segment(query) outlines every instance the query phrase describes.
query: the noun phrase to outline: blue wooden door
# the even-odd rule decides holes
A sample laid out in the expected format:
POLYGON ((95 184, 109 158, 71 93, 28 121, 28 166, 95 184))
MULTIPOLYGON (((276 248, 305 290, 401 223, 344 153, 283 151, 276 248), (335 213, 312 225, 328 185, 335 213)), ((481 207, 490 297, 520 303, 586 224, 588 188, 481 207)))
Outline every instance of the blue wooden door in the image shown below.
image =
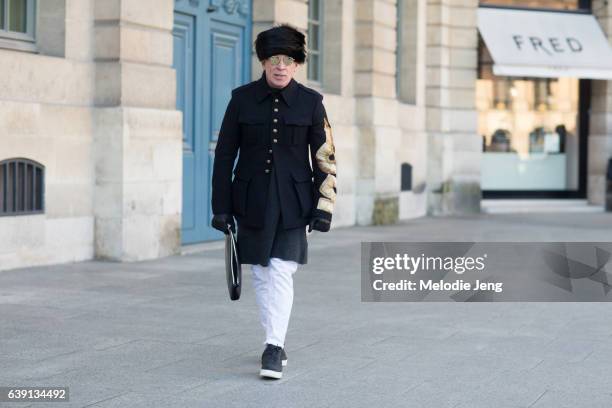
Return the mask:
POLYGON ((250 77, 250 33, 251 29, 250 0, 175 0, 174 27, 174 65, 177 77, 177 108, 183 112, 183 195, 182 218, 182 243, 187 244, 223 238, 223 234, 211 228, 212 211, 210 205, 212 168, 215 148, 219 130, 232 89, 247 82, 250 77))

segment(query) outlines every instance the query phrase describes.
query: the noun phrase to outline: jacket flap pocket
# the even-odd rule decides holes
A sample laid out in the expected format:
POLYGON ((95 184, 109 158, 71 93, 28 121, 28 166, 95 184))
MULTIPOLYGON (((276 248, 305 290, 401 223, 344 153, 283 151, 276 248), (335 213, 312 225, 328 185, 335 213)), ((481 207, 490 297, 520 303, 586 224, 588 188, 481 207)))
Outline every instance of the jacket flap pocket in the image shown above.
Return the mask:
POLYGON ((252 177, 252 173, 244 171, 240 171, 236 170, 234 172, 234 178, 237 179, 241 180, 246 181, 250 180, 252 177))
POLYGON ((312 125, 312 119, 311 117, 301 116, 285 116, 284 121, 286 125, 301 126, 308 126, 312 125))
POLYGON ((291 174, 295 182, 311 182, 312 180, 312 173, 308 171, 301 171, 293 169, 291 174))
POLYGON ((239 123, 255 125, 256 124, 265 124, 266 122, 265 118, 261 116, 247 115, 243 115, 245 116, 239 116, 238 121, 239 123))

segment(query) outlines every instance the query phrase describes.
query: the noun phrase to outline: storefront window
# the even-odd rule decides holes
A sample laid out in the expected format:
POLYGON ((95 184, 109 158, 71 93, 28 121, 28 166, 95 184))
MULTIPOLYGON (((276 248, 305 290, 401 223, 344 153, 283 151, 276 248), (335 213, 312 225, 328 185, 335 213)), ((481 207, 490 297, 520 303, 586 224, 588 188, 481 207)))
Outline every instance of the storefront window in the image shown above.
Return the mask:
POLYGON ((578 132, 579 94, 579 79, 570 77, 550 78, 509 77, 496 76, 492 72, 492 60, 481 37, 479 43, 479 65, 476 89, 476 103, 478 115, 478 131, 482 138, 483 154, 481 172, 481 188, 486 191, 565 191, 578 189, 578 169, 579 153, 578 132))
MULTIPOLYGON (((581 156, 580 131, 580 79, 573 77, 546 78, 542 77, 499 76, 493 74, 493 60, 480 34, 478 44, 478 77, 476 87, 476 103, 478 115, 478 129, 482 142, 483 154, 481 172, 481 187, 484 192, 498 193, 502 191, 503 196, 530 196, 534 193, 561 192, 574 192, 581 189, 579 161, 581 156)), ((519 8, 562 10, 583 12, 590 9, 591 0, 480 0, 479 5, 519 8)))
POLYGON ((575 0, 480 0, 480 5, 493 5, 510 7, 533 8, 538 8, 564 10, 575 10, 586 7, 583 2, 575 0))

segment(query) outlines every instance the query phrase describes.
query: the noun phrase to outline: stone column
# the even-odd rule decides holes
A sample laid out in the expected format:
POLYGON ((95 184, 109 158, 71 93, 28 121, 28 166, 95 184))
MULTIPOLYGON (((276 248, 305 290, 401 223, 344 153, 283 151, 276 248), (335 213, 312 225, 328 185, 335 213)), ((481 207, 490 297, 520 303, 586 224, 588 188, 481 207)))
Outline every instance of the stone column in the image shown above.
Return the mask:
POLYGON ((94 59, 95 63, 94 132, 95 186, 94 204, 95 226, 95 257, 124 261, 149 259, 176 253, 180 247, 180 219, 182 199, 182 137, 181 114, 176 108, 175 72, 172 68, 173 52, 173 0, 150 0, 145 7, 140 0, 96 0, 94 10, 94 59))
POLYGON ((356 184, 356 224, 361 225, 394 223, 398 218, 399 204, 400 170, 397 154, 401 139, 401 133, 397 120, 396 83, 396 0, 355 0, 356 29, 355 52, 355 80, 354 84, 356 124, 358 128, 357 146, 358 152, 358 172, 356 184))
POLYGON ((428 214, 450 214, 473 213, 480 211, 480 181, 481 141, 477 133, 477 114, 475 106, 475 91, 477 72, 477 0, 429 0, 427 4, 427 28, 426 127, 428 134, 428 214))
MULTIPOLYGON (((587 161, 587 196, 589 204, 601 205, 605 203, 607 159, 612 158, 612 81, 602 80, 592 80, 591 89, 591 106, 589 122, 589 127, 587 161)), ((612 4, 604 4, 603 0, 593 0, 592 7, 593 13, 597 19, 603 31, 609 39, 612 38, 612 4)))

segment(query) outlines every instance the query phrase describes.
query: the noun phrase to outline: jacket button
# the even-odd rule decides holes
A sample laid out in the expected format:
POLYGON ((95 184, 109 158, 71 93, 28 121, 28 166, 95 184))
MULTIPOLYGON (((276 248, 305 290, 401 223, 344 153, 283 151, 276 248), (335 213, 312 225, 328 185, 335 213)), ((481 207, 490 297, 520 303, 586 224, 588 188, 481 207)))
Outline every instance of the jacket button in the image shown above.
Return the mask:
POLYGON ((278 122, 278 119, 274 118, 273 121, 274 123, 278 122))
POLYGON ((278 102, 278 99, 273 100, 276 102, 278 102))
POLYGON ((274 108, 274 112, 278 112, 278 108, 274 108))
POLYGON ((265 173, 269 173, 270 171, 270 169, 265 169, 265 173))
POLYGON ((273 132, 275 132, 276 134, 277 130, 276 127, 275 129, 274 127, 273 132))
POLYGON ((271 160, 268 159, 268 160, 265 161, 269 164, 270 162, 271 164, 271 160))
POLYGON ((268 151, 269 154, 272 154, 273 152, 272 148, 271 150, 270 148, 268 151))
POLYGON ((276 138, 272 140, 274 141, 272 142, 277 143, 277 139, 276 138))

